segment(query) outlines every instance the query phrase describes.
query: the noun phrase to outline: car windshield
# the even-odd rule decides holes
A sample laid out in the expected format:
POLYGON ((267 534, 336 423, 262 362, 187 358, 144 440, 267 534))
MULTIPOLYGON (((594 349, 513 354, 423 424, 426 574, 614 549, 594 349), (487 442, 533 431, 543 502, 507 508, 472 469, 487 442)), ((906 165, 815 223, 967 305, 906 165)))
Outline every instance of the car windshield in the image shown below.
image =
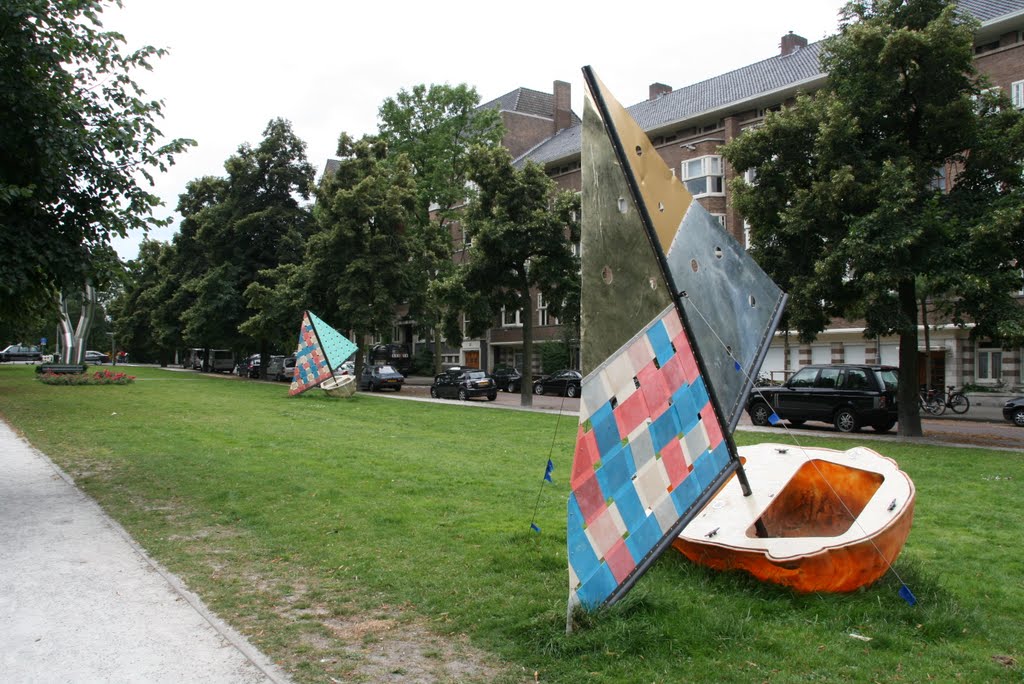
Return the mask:
POLYGON ((894 391, 898 389, 898 374, 896 370, 892 369, 884 369, 879 372, 886 389, 889 390, 894 391))
POLYGON ((393 367, 385 365, 378 367, 378 373, 383 374, 388 373, 393 374, 397 373, 393 367))
POLYGON ((487 376, 486 372, 482 371, 477 371, 473 372, 467 373, 468 378, 475 380, 486 378, 487 376))

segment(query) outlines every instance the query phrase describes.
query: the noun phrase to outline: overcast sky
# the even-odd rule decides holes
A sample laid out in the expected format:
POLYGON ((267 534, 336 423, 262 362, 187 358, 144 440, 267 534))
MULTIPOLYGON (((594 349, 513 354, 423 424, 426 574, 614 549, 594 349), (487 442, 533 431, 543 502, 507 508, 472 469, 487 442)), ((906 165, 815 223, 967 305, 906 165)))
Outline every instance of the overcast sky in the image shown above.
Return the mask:
MULTIPOLYGON (((320 174, 342 131, 358 136, 376 131, 378 106, 387 98, 421 83, 466 83, 476 88, 483 103, 522 86, 550 93, 554 79, 571 82, 573 110, 581 115, 584 89, 580 67, 590 64, 619 101, 628 106, 646 98, 649 84, 658 81, 678 88, 778 54, 779 38, 790 30, 813 42, 835 32, 843 0, 719 0, 715 2, 669 2, 583 3, 523 0, 513 4, 441 0, 433 3, 400 0, 355 3, 327 0, 124 0, 124 8, 109 7, 102 16, 106 28, 124 33, 129 49, 147 45, 170 49, 170 54, 135 76, 150 97, 165 101, 165 117, 159 126, 167 137, 190 137, 199 143, 157 180, 154 191, 167 204, 157 215, 175 217, 177 198, 189 180, 206 175, 224 175, 223 163, 243 142, 258 144, 267 122, 276 116, 290 120, 297 135, 307 143, 307 156, 320 174)), ((122 258, 135 258, 141 233, 114 243, 122 258)), ((177 230, 176 226, 151 232, 150 238, 168 241, 177 230)))

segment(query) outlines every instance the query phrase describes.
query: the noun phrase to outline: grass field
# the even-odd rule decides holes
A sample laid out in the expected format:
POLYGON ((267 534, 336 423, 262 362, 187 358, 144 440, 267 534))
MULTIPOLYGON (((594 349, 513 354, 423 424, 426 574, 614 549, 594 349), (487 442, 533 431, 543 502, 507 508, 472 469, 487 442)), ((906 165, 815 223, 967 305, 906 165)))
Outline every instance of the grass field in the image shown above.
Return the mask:
MULTIPOLYGON (((35 381, 32 366, 0 366, 0 415, 62 467, 152 554, 299 682, 360 681, 591 682, 1021 682, 1024 675, 1024 576, 1020 551, 1024 518, 1024 460, 1020 454, 887 443, 878 450, 896 459, 918 487, 915 524, 896 569, 920 601, 912 608, 897 596, 899 581, 891 574, 870 588, 848 595, 799 595, 740 576, 703 570, 670 549, 619 605, 589 617, 573 634, 565 635, 566 572, 565 511, 576 418, 362 395, 341 401, 315 391, 290 399, 283 384, 253 383, 140 367, 134 385, 54 388, 35 381), (554 484, 542 485, 544 467, 553 444, 554 484), (529 531, 538 493, 537 518, 542 534, 529 531)), ((804 444, 848 448, 851 443, 807 438, 804 444)), ((759 435, 740 433, 739 444, 761 441, 759 435)))

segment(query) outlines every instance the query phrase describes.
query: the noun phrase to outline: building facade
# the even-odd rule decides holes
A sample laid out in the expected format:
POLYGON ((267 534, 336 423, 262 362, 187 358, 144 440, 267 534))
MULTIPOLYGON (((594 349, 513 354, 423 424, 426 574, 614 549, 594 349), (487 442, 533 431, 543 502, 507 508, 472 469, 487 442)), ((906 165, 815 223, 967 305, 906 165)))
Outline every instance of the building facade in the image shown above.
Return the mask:
MULTIPOLYGON (((748 244, 748 231, 730 196, 729 183, 736 175, 718 148, 762 122, 766 113, 791 103, 798 94, 813 92, 828 80, 819 63, 822 42, 812 43, 791 32, 781 38, 778 55, 677 90, 661 82, 651 83, 647 100, 626 108, 646 132, 663 159, 704 207, 742 244, 748 244)), ((950 325, 932 326, 927 349, 922 329, 920 355, 930 358, 932 385, 985 385, 1014 388, 1022 387, 1021 366, 1024 350, 1016 347, 1005 348, 996 340, 971 340, 970 330, 950 325)), ((1024 108, 1024 0, 961 0, 960 7, 982 23, 974 41, 977 71, 1009 95, 1015 106, 1024 108)), ((784 333, 777 334, 761 372, 777 380, 810 363, 877 363, 898 365, 898 338, 865 339, 863 326, 855 322, 836 321, 811 344, 802 344, 784 333)), ((523 150, 516 163, 537 162, 563 189, 580 190, 581 125, 570 112, 571 125, 550 127, 551 134, 530 144, 533 139, 512 126, 506 144, 513 150, 523 150)), ((487 368, 502 362, 522 366, 522 341, 515 322, 528 312, 507 314, 484 338, 466 343, 479 346, 487 368)), ((540 340, 564 339, 565 335, 544 311, 542 295, 536 295, 532 312, 540 340)), ((552 102, 568 102, 568 83, 556 82, 552 102)), ((511 93, 483 106, 502 106, 511 93)), ((921 362, 922 384, 926 365, 921 362)))

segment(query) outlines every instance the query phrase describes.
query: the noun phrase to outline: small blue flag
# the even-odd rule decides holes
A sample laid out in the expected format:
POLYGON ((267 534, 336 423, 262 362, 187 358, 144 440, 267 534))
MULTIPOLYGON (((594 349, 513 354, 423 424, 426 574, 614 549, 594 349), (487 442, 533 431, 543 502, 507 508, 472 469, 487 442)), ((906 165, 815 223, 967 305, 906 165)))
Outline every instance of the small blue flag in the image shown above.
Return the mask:
POLYGON ((906 584, 903 584, 899 590, 899 596, 905 600, 910 606, 914 606, 917 602, 916 598, 910 589, 906 584))
POLYGON ((779 416, 775 413, 773 413, 773 414, 769 416, 768 420, 771 425, 777 425, 781 420, 779 416))
POLYGON ((537 533, 540 533, 541 531, 540 527, 536 524, 535 523, 531 523, 531 530, 537 533))
POLYGON ((741 366, 738 361, 735 361, 734 363, 734 367, 736 371, 741 371, 741 366))
POLYGON ((551 475, 554 467, 553 463, 549 458, 546 468, 545 472, 544 479, 550 482, 553 482, 551 475))

